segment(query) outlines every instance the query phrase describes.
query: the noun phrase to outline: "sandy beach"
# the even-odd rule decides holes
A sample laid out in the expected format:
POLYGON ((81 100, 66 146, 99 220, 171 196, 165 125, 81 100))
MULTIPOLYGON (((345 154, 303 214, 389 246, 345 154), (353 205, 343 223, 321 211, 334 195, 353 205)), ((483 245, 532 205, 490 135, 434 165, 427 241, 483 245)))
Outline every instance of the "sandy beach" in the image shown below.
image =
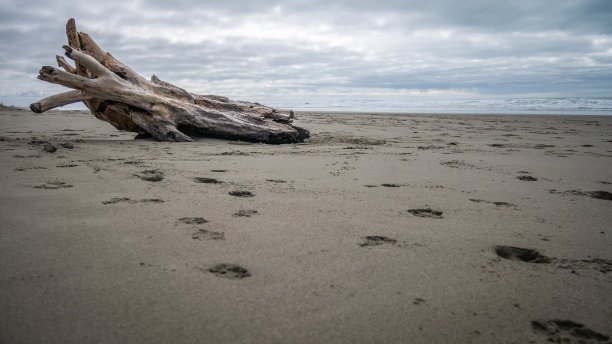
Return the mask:
POLYGON ((301 144, 269 145, 201 138, 191 144, 134 140, 134 133, 120 132, 84 111, 53 111, 40 116, 25 110, 0 112, 0 343, 543 343, 547 342, 610 343, 612 322, 612 116, 354 114, 346 113, 299 113, 295 124, 311 130, 312 138, 301 144))

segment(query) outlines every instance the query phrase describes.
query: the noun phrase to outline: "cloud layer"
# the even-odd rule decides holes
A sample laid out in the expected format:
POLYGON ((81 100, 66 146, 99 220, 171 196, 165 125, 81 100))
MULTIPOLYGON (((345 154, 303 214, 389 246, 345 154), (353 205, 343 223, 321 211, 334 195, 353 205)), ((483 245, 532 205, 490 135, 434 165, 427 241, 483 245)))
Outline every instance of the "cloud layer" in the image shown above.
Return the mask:
POLYGON ((45 1, 0 1, 3 10, 0 14, 0 97, 24 96, 43 97, 63 89, 35 79, 40 66, 54 64, 54 55, 62 52, 61 46, 65 41, 63 29, 68 16, 76 18, 79 30, 87 32, 107 51, 146 77, 152 74, 197 93, 212 93, 242 98, 261 99, 272 97, 315 97, 319 95, 452 95, 507 96, 523 95, 578 96, 612 95, 612 2, 606 0, 506 1, 408 1, 404 0, 358 1, 206 1, 121 1, 109 0, 94 6, 85 2, 57 1, 51 6, 45 1))

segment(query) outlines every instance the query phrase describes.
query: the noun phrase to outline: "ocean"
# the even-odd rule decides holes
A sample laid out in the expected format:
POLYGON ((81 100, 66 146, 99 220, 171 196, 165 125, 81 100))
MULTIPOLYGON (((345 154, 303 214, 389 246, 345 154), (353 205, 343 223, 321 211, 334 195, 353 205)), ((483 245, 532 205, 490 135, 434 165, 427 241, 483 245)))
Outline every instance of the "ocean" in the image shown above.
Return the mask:
POLYGON ((407 113, 450 113, 503 114, 548 114, 571 115, 612 115, 612 97, 523 98, 475 99, 440 99, 426 98, 384 99, 335 99, 331 97, 302 101, 288 99, 284 100, 269 101, 266 105, 282 108, 287 108, 299 111, 335 111, 358 112, 407 113))
MULTIPOLYGON (((573 115, 612 115, 612 97, 575 97, 553 98, 524 98, 448 99, 417 97, 388 97, 374 98, 335 96, 300 97, 285 97, 263 96, 252 99, 248 97, 229 97, 233 99, 259 102, 265 105, 299 111, 371 112, 384 113, 440 113, 449 114, 453 113, 498 114, 540 114, 573 115)), ((15 97, 10 99, 6 98, 0 100, 6 105, 15 105, 28 108, 30 102, 38 101, 39 97, 15 97)), ((82 103, 65 106, 61 109, 86 109, 82 103)))

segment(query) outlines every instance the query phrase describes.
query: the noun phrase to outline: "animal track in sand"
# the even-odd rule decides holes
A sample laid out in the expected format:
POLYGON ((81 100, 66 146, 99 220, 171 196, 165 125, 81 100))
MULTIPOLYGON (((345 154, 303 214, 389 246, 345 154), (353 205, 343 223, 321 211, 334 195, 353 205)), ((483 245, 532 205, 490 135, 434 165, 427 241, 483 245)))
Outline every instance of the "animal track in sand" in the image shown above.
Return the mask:
POLYGON ((569 320, 563 320, 556 319, 547 321, 537 320, 531 322, 532 328, 537 332, 548 336, 548 342, 557 343, 578 343, 591 344, 607 342, 610 338, 608 335, 602 334, 590 329, 579 323, 569 320))
POLYGON ((259 213, 258 212, 257 210, 240 210, 233 214, 233 215, 237 217, 250 217, 259 213))
POLYGON ((497 255, 502 258, 510 260, 514 260, 526 262, 531 263, 550 263, 551 259, 541 254, 537 251, 532 249, 528 249, 510 246, 495 246, 494 250, 497 255))
POLYGON ((385 183, 380 185, 384 187, 395 188, 403 186, 401 184, 385 183))
POLYGON ((230 191, 229 194, 230 195, 237 197, 253 197, 255 196, 252 192, 248 191, 241 190, 238 190, 234 191, 230 191))
POLYGON ((433 210, 429 208, 420 208, 416 209, 409 209, 408 212, 415 216, 426 218, 434 218, 438 219, 443 218, 443 212, 441 211, 433 210))
POLYGON ((193 233, 192 234, 192 239, 203 241, 201 240, 224 240, 225 238, 224 233, 222 232, 217 232, 204 229, 200 229, 193 233))
POLYGON ((217 184, 222 183, 222 182, 214 178, 200 177, 195 177, 194 180, 195 182, 202 183, 213 184, 217 184))
POLYGON ((219 264, 207 270, 205 270, 211 273, 218 277, 230 279, 243 279, 251 276, 251 273, 246 269, 240 266, 233 264, 229 264, 223 263, 225 264, 219 264))
POLYGON ((358 244, 359 246, 364 247, 371 247, 383 245, 393 245, 397 243, 397 240, 383 236, 367 236, 362 238, 363 240, 362 242, 358 244))
POLYGON ((164 179, 163 172, 155 170, 144 170, 138 174, 134 174, 134 176, 136 176, 146 181, 156 182, 160 181, 164 179))
POLYGON ((517 180, 518 179, 522 181, 535 181, 539 180, 535 177, 527 175, 523 175, 521 176, 517 176, 517 180))
POLYGON ((189 224, 193 225, 198 224, 203 224, 209 222, 209 221, 201 217, 182 217, 184 218, 180 218, 177 220, 185 224, 189 224))

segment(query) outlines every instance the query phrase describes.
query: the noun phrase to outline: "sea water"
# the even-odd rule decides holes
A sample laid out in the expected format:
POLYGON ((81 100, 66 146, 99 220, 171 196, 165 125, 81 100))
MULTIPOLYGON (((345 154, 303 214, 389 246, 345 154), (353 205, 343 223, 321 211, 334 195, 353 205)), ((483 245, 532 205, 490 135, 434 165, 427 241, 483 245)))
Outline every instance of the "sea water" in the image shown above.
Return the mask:
MULTIPOLYGON (((253 98, 247 96, 229 97, 233 99, 257 102, 273 107, 303 111, 366 112, 389 113, 437 113, 458 114, 465 113, 488 114, 535 114, 590 115, 612 115, 612 97, 575 97, 553 98, 497 98, 475 99, 464 98, 456 99, 449 99, 418 97, 378 97, 316 96, 301 96, 277 97, 272 95, 253 98)), ((38 101, 40 97, 5 98, 0 99, 6 105, 14 105, 28 107, 31 102, 38 101)), ((82 103, 68 105, 61 108, 65 110, 72 109, 86 109, 82 103)))
POLYGON ((494 114, 558 114, 581 115, 612 115, 612 97, 522 98, 472 99, 434 99, 430 98, 378 99, 348 99, 329 97, 300 100, 292 99, 276 100, 270 100, 266 105, 282 108, 287 108, 299 111, 334 111, 357 112, 415 113, 459 113, 494 114))

